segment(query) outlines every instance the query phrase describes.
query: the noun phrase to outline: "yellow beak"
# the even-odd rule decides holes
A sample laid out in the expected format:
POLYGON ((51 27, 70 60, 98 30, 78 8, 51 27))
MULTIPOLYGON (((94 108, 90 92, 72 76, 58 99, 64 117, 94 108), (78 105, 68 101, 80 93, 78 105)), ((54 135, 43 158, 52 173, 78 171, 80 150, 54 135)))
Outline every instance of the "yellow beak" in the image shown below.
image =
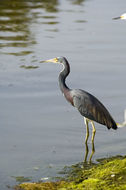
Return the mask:
POLYGON ((57 58, 53 58, 53 59, 46 60, 44 61, 40 61, 40 63, 48 62, 57 63, 58 63, 58 59, 57 58))

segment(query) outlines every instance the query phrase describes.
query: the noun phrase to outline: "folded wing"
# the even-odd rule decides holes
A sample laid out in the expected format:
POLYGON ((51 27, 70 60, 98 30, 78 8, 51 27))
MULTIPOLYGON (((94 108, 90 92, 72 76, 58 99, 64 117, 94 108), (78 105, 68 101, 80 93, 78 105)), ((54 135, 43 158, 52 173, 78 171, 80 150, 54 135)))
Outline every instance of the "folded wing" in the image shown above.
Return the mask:
POLYGON ((117 129, 117 126, 114 120, 108 111, 102 103, 96 98, 92 95, 85 91, 81 90, 73 90, 72 95, 73 93, 73 104, 78 110, 81 114, 83 116, 89 119, 97 122, 101 124, 106 125, 108 129, 113 128, 113 129, 117 129))

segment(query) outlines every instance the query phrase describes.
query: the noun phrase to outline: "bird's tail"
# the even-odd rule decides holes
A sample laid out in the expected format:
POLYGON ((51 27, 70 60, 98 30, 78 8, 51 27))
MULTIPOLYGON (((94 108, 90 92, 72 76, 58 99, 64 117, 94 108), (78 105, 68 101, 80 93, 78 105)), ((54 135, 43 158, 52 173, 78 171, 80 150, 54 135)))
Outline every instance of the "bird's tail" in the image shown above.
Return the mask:
POLYGON ((114 122, 116 121, 112 121, 112 129, 116 130, 117 128, 117 123, 114 122))

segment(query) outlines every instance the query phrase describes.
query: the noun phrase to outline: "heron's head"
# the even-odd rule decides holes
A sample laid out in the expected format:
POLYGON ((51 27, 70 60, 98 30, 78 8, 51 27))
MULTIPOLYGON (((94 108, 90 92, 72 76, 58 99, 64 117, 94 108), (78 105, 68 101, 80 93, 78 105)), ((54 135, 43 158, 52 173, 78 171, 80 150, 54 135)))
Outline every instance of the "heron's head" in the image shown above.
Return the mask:
POLYGON ((62 64, 67 60, 63 57, 57 57, 55 58, 43 61, 39 62, 41 63, 45 62, 56 63, 62 64))
POLYGON ((114 20, 119 19, 126 20, 126 13, 122 14, 121 16, 113 18, 114 20))

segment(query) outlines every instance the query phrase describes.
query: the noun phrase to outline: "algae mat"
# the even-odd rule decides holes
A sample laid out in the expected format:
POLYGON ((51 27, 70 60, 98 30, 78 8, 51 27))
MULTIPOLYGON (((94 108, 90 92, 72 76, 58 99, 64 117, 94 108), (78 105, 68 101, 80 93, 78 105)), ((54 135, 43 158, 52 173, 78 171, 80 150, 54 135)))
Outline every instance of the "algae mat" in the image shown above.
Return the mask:
POLYGON ((63 178, 56 182, 35 183, 24 183, 19 185, 14 188, 17 190, 107 190, 125 190, 126 188, 126 157, 118 156, 113 158, 97 160, 100 162, 97 164, 93 164, 86 167, 82 163, 63 169, 68 171, 63 173, 67 173, 65 178, 63 180, 63 178))

